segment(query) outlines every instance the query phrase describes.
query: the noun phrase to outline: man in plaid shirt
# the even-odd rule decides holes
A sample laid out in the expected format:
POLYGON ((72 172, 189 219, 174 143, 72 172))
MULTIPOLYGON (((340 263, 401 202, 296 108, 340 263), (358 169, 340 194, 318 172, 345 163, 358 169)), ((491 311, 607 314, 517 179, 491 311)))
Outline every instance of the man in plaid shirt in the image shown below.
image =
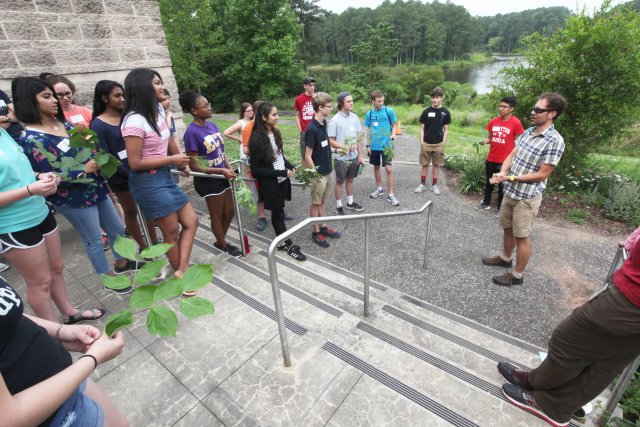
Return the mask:
POLYGON ((524 271, 532 252, 530 237, 533 221, 538 212, 547 180, 561 159, 565 147, 563 138, 554 127, 553 122, 567 107, 567 102, 560 94, 549 92, 541 94, 531 112, 531 119, 533 126, 525 131, 515 142, 515 148, 503 163, 500 172, 495 174, 489 181, 493 184, 504 183, 504 199, 501 207, 500 224, 504 230, 502 255, 482 259, 482 263, 489 266, 512 267, 512 252, 516 249, 516 263, 512 272, 493 277, 493 282, 501 286, 522 285, 524 271))

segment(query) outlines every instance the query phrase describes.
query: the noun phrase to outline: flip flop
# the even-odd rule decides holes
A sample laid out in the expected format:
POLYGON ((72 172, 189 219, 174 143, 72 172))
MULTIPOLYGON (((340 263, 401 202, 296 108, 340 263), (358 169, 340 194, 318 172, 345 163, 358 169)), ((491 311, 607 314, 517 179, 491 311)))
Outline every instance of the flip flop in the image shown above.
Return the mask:
POLYGON ((76 313, 72 315, 71 314, 65 322, 64 320, 64 324, 71 325, 86 321, 91 321, 98 320, 106 316, 106 311, 102 309, 82 309, 78 307, 76 313), (89 311, 93 314, 89 316, 83 316, 84 311, 89 311))

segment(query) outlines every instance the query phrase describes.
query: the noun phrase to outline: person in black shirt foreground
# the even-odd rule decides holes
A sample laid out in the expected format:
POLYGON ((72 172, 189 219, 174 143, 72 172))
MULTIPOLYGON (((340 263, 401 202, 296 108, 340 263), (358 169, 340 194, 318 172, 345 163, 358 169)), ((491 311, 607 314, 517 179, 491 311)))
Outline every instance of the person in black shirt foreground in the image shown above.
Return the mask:
POLYGON ((112 359, 122 352, 124 345, 122 331, 110 338, 91 325, 62 325, 23 313, 23 303, 18 294, 4 279, 0 278, 0 425, 15 426, 35 425, 44 426, 76 426, 81 427, 128 426, 128 422, 105 393, 88 377, 99 364, 112 359), (68 351, 77 351, 85 353, 74 364, 68 351))

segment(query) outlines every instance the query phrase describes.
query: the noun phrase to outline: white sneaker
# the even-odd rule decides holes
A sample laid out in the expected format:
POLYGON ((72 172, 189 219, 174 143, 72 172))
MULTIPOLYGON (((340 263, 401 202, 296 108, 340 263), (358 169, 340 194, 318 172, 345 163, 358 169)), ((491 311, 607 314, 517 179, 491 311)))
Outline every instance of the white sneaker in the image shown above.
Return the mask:
POLYGON ((415 188, 414 193, 419 193, 423 192, 427 190, 427 188, 424 184, 420 184, 415 188))
POLYGON ((434 184, 431 189, 435 195, 437 195, 441 194, 441 190, 439 188, 437 184, 434 184))
POLYGON ((387 199, 388 202, 392 204, 392 206, 397 206, 400 204, 396 197, 392 194, 390 194, 387 199))
POLYGON ((372 193, 370 195, 371 198, 375 198, 379 197, 379 196, 384 194, 384 190, 380 188, 376 188, 376 190, 372 193))

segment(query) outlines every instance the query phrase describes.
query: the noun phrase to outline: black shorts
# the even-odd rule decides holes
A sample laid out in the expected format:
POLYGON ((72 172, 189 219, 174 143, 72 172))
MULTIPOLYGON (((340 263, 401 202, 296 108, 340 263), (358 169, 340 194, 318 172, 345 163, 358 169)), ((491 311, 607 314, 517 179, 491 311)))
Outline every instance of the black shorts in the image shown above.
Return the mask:
POLYGON ((202 197, 221 195, 225 191, 230 188, 229 180, 218 178, 212 178, 194 177, 193 181, 196 192, 202 197))
POLYGON ((108 183, 110 188, 114 193, 125 192, 130 192, 128 181, 126 180, 120 179, 116 179, 118 180, 108 180, 108 183))
POLYGON ((44 237, 54 232, 57 228, 57 223, 53 215, 50 211, 47 216, 39 225, 20 231, 4 234, 0 234, 0 254, 14 248, 19 249, 27 249, 35 247, 42 243, 44 241, 44 237))

